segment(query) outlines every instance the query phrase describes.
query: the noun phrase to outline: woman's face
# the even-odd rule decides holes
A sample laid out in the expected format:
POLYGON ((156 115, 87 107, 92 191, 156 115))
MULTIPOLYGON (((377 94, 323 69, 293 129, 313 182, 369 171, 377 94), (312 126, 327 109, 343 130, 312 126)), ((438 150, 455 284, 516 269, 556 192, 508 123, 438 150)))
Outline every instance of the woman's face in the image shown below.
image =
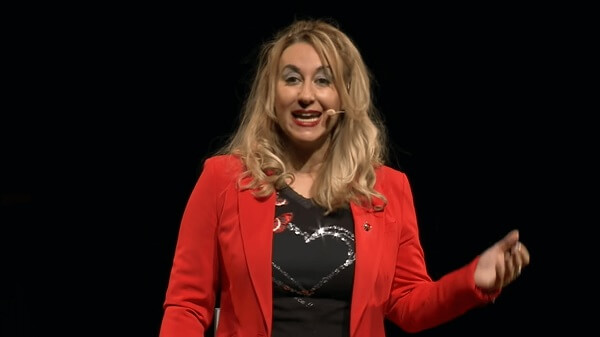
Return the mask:
POLYGON ((339 115, 330 116, 325 112, 329 109, 340 110, 340 102, 338 93, 334 85, 329 67, 323 65, 316 51, 310 44, 300 42, 291 45, 284 50, 279 61, 275 100, 275 109, 279 124, 283 131, 294 144, 306 146, 324 140, 333 127, 339 115))

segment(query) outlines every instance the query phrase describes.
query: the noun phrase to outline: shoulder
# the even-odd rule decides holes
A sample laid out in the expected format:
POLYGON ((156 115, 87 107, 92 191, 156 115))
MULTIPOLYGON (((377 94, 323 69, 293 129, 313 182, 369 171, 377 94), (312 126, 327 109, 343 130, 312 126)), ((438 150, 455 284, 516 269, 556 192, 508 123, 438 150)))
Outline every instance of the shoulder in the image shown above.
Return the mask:
POLYGON ((212 167, 216 167, 224 169, 228 169, 240 171, 242 170, 242 160, 237 156, 229 154, 222 155, 218 155, 212 156, 206 159, 204 163, 205 168, 208 166, 212 167))
POLYGON ((207 158, 204 162, 202 170, 202 175, 221 182, 228 182, 236 180, 242 172, 243 168, 242 160, 238 156, 232 155, 218 155, 207 158))
POLYGON ((376 176, 378 180, 389 179, 399 179, 403 180, 407 179, 406 174, 402 171, 391 167, 386 165, 378 166, 375 170, 376 176))
POLYGON ((405 172, 391 167, 386 165, 383 165, 375 169, 376 177, 376 181, 375 188, 380 191, 388 191, 392 189, 402 189, 410 188, 408 178, 405 172))

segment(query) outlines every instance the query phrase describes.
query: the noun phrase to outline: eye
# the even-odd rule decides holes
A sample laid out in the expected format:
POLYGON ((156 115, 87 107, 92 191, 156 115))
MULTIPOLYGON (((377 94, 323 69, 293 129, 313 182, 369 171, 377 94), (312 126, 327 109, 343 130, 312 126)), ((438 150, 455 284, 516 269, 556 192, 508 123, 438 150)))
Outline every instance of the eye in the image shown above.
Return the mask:
POLYGON ((315 83, 321 86, 329 86, 331 84, 331 80, 328 78, 324 77, 320 77, 320 78, 315 79, 315 83))
POLYGON ((288 76, 284 78, 285 83, 290 85, 299 83, 302 80, 297 76, 288 76))

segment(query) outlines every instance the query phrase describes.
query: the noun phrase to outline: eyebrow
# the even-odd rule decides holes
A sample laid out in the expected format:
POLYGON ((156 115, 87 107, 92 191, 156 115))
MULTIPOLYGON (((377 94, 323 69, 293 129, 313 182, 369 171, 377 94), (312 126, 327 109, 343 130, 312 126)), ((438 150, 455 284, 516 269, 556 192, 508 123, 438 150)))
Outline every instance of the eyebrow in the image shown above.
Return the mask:
MULTIPOLYGON (((295 72, 300 73, 301 72, 299 68, 297 66, 290 64, 283 66, 282 72, 287 69, 291 70, 295 72)), ((319 67, 318 67, 316 72, 320 72, 323 71, 330 75, 332 74, 331 69, 329 66, 321 66, 319 67)))

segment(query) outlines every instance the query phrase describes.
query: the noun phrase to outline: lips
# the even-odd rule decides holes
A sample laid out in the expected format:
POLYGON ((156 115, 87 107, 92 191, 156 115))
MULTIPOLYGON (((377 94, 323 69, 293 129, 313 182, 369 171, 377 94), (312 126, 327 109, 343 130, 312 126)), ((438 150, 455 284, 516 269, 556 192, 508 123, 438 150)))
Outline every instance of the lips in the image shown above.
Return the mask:
POLYGON ((292 114, 295 123, 300 126, 307 126, 305 127, 315 126, 319 124, 322 113, 318 111, 302 111, 293 111, 292 114))

